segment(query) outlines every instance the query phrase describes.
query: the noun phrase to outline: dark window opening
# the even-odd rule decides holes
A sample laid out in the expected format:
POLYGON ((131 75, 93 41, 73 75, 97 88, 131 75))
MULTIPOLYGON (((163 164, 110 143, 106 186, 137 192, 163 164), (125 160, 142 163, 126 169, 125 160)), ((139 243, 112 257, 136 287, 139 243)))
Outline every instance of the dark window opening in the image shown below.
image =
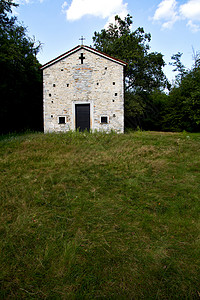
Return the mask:
POLYGON ((65 84, 67 85, 68 88, 69 86, 69 84, 65 84))
POLYGON ((50 102, 53 103, 53 101, 50 102))
POLYGON ((51 115, 51 118, 53 118, 53 115, 51 115))
POLYGON ((107 67, 105 67, 105 70, 107 70, 107 67))
POLYGON ((60 70, 63 71, 63 69, 60 70))
POLYGON ((96 84, 99 85, 99 83, 96 84))
POLYGON ((115 85, 115 82, 113 82, 113 85, 115 85))
POLYGON ((66 122, 65 121, 65 117, 59 117, 59 124, 65 124, 66 122))
POLYGON ((54 87, 57 85, 53 84, 53 88, 54 87))
POLYGON ((117 93, 115 93, 115 96, 117 96, 117 93))
POLYGON ((51 94, 49 94, 49 97, 51 97, 51 94))
POLYGON ((101 123, 103 124, 107 124, 108 122, 108 117, 106 116, 101 116, 101 123))
POLYGON ((116 117, 115 113, 114 115, 113 113, 113 117, 116 117))
POLYGON ((112 101, 115 102, 114 98, 112 101))

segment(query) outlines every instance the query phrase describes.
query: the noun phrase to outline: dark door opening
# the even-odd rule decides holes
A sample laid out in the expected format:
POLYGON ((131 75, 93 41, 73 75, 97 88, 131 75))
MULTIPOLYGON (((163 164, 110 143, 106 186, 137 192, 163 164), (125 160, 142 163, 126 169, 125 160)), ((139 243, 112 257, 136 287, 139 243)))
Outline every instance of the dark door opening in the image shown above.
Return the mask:
POLYGON ((90 104, 76 104, 75 106, 75 110, 76 126, 76 130, 79 129, 79 131, 90 130, 90 104))

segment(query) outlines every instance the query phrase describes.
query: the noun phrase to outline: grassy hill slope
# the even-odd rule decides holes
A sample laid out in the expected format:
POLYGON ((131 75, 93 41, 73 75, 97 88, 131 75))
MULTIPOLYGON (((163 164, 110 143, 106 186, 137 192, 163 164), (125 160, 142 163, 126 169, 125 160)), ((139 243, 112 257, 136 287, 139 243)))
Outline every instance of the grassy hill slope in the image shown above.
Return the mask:
POLYGON ((0 289, 0 299, 176 299, 198 299, 200 292, 199 282, 200 274, 200 218, 200 134, 179 134, 144 132, 129 133, 124 135, 93 133, 71 133, 65 134, 29 134, 18 136, 8 136, 1 139, 0 144, 0 289))

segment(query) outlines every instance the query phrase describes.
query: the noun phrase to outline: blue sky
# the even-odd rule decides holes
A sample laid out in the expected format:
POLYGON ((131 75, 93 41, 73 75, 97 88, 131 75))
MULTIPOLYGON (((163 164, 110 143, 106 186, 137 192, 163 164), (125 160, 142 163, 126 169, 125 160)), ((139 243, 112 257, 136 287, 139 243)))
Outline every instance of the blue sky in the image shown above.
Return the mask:
POLYGON ((15 0, 21 5, 14 11, 20 21, 27 27, 29 36, 33 36, 43 44, 38 58, 41 64, 45 63, 63 53, 80 44, 79 38, 83 35, 86 39, 84 43, 89 46, 92 45, 92 38, 94 31, 100 32, 107 24, 113 20, 114 15, 119 14, 122 18, 129 13, 133 18, 133 30, 139 27, 143 27, 146 33, 151 33, 152 39, 150 45, 152 51, 161 52, 167 65, 164 70, 170 81, 175 75, 172 71, 173 67, 169 66, 170 59, 172 55, 178 52, 183 53, 182 60, 186 67, 191 68, 193 62, 192 58, 193 54, 193 49, 200 52, 200 0, 103 0, 15 0))

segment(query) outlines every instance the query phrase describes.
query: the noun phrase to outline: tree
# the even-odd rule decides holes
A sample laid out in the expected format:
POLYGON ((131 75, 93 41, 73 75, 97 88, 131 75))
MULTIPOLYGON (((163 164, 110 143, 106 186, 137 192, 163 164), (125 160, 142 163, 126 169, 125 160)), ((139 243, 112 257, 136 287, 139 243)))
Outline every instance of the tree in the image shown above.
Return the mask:
POLYGON ((178 85, 182 82, 181 81, 183 78, 187 73, 185 66, 183 65, 181 61, 181 56, 182 58, 183 53, 178 52, 177 54, 172 55, 171 60, 172 58, 173 62, 170 62, 169 65, 171 65, 175 67, 173 70, 174 72, 178 72, 179 73, 175 76, 176 80, 176 84, 178 85))
POLYGON ((189 131, 200 131, 200 68, 199 57, 198 53, 194 56, 195 60, 194 65, 190 70, 186 70, 180 60, 182 54, 179 53, 171 57, 176 61, 172 64, 176 67, 174 70, 179 72, 177 76, 177 85, 173 87, 169 95, 168 105, 165 109, 163 116, 163 128, 166 130, 180 131, 184 130, 189 131))
POLYGON ((0 70, 0 97, 1 101, 0 110, 0 132, 3 133, 11 131, 20 131, 26 129, 36 129, 38 130, 42 128, 42 80, 41 73, 39 69, 40 65, 36 57, 40 47, 40 45, 36 46, 35 41, 26 35, 26 29, 22 25, 18 25, 16 17, 9 17, 9 14, 11 14, 12 6, 18 6, 11 0, 0 0, 0 70))
POLYGON ((121 60, 125 61, 128 65, 125 72, 125 118, 127 126, 138 127, 136 126, 145 127, 145 119, 149 117, 154 109, 153 104, 150 100, 150 94, 154 91, 164 88, 167 84, 167 80, 162 70, 165 64, 162 53, 153 52, 149 52, 150 48, 149 43, 151 40, 151 36, 149 33, 145 33, 142 27, 137 28, 135 31, 131 31, 132 20, 132 16, 128 15, 123 21, 119 16, 115 16, 115 24, 110 24, 108 29, 104 29, 100 32, 94 32, 93 41, 96 49, 121 60))
POLYGON ((10 13, 12 13, 12 8, 13 6, 16 7, 19 5, 14 3, 13 4, 13 0, 1 0, 0 3, 0 19, 1 29, 8 27, 6 26, 9 25, 13 26, 16 20, 16 17, 13 17, 9 18, 7 14, 10 13))
POLYGON ((119 16, 115 16, 115 24, 110 24, 108 29, 104 29, 99 33, 95 32, 93 37, 94 47, 98 50, 120 59, 128 63, 128 66, 126 70, 126 89, 136 92, 147 91, 145 92, 150 92, 155 89, 160 88, 165 86, 167 81, 162 69, 165 64, 161 53, 153 52, 149 53, 149 43, 151 39, 151 35, 144 32, 144 28, 140 27, 133 32, 131 31, 132 17, 128 14, 123 21, 119 16))

